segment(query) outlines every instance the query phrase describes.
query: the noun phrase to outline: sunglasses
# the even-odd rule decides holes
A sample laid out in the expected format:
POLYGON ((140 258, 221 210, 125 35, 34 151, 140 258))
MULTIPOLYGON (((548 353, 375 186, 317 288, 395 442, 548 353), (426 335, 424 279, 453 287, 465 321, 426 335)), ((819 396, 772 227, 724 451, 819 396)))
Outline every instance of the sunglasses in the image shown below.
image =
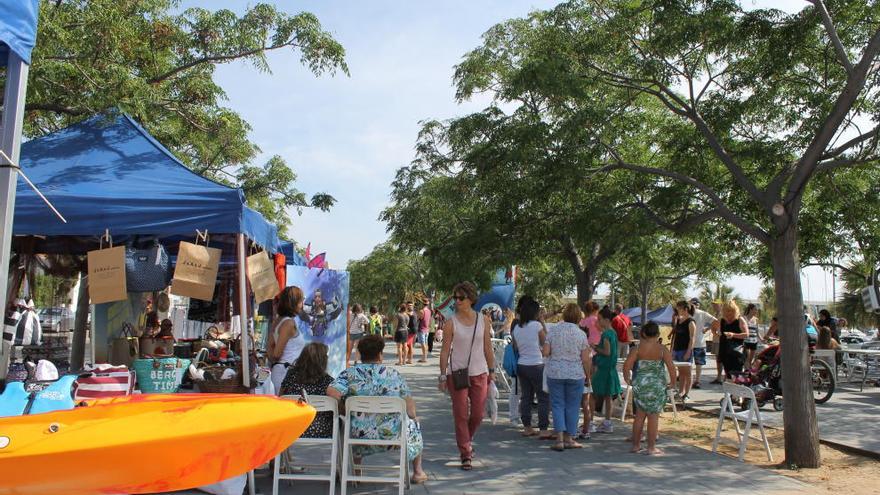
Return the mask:
POLYGON ((453 300, 454 299, 458 301, 463 301, 469 298, 466 296, 453 296, 453 300))

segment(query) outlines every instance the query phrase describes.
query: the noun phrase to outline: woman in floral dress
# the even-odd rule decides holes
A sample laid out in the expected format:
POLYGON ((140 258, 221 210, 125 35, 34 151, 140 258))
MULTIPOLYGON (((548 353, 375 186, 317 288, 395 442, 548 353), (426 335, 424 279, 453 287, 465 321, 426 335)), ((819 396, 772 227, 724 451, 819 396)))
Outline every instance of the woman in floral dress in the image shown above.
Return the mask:
POLYGON ((655 447, 659 426, 659 416, 667 401, 667 385, 675 382, 676 370, 670 353, 666 347, 659 343, 659 327, 655 322, 649 321, 643 327, 637 351, 630 353, 624 365, 623 371, 624 379, 633 388, 635 417, 633 425, 632 452, 639 452, 641 448, 641 436, 646 418, 648 423, 647 448, 646 454, 655 455, 663 453, 655 447), (633 379, 633 368, 638 361, 638 372, 633 379), (671 381, 667 382, 667 373, 671 381))
MULTIPOLYGON (((360 339, 357 346, 362 362, 344 370, 327 389, 327 395, 335 398, 342 403, 350 396, 375 396, 402 397, 406 402, 407 416, 406 420, 407 446, 407 456, 413 467, 412 483, 422 483, 428 479, 422 468, 422 459, 423 441, 415 408, 415 404, 405 379, 397 370, 385 366, 382 362, 382 353, 385 343, 380 335, 369 335, 360 339)), ((377 414, 359 413, 351 417, 351 434, 353 438, 372 439, 388 439, 396 437, 401 430, 401 420, 398 414, 377 414)), ((363 456, 389 449, 382 446, 353 446, 354 461, 357 465, 363 456)))

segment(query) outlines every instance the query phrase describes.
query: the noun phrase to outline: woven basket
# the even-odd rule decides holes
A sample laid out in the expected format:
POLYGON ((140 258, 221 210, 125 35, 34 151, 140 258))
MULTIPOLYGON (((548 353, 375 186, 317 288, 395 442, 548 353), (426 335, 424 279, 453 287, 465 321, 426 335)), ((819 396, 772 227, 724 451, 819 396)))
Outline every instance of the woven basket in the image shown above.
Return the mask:
MULTIPOLYGON (((228 379, 214 379, 213 376, 221 376, 227 367, 222 365, 209 365, 203 361, 199 361, 196 366, 203 370, 207 379, 203 380, 194 380, 193 383, 198 389, 200 393, 248 394, 252 392, 251 388, 245 387, 242 383, 241 368, 239 363, 236 377, 228 379)), ((203 352, 196 358, 198 359, 204 356, 203 352)))

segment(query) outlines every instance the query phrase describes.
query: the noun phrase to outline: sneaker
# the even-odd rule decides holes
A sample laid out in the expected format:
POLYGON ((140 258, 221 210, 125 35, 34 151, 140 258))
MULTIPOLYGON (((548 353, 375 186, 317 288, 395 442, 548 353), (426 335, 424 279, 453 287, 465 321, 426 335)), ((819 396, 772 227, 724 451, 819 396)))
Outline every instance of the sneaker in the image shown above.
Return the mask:
POLYGON ((586 425, 584 425, 578 430, 579 432, 577 436, 578 439, 590 439, 590 428, 586 425))
POLYGON ((588 427, 588 434, 591 433, 595 433, 597 432, 597 428, 595 424, 591 422, 588 427))
POLYGON ((602 433, 613 433, 613 425, 610 420, 606 420, 597 428, 597 432, 602 433))

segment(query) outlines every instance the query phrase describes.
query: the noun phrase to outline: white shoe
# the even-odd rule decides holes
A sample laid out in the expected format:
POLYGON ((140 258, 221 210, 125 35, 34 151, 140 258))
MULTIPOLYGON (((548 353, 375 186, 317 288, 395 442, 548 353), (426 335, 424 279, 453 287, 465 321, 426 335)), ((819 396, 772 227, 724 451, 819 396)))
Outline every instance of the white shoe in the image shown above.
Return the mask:
POLYGON ((597 432, 597 428, 595 424, 591 422, 590 421, 588 429, 588 433, 595 433, 597 432))

